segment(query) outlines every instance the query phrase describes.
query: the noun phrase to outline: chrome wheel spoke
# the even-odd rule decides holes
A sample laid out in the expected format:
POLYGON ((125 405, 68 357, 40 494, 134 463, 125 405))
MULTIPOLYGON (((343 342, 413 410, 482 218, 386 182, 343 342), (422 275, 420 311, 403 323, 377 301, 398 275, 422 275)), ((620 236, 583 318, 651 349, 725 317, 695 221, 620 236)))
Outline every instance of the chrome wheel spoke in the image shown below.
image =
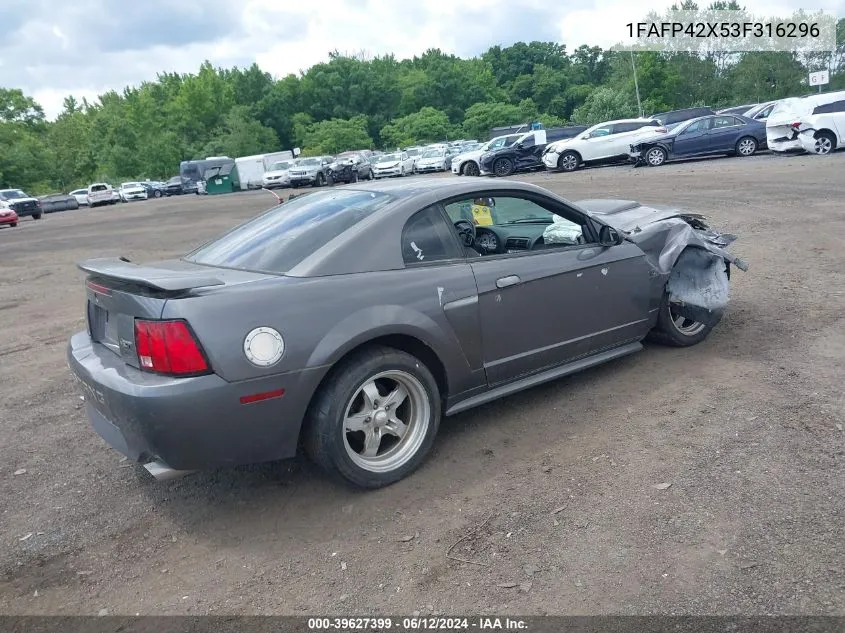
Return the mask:
POLYGON ((346 432, 366 431, 367 425, 371 420, 369 412, 364 411, 360 413, 347 416, 345 420, 344 427, 346 432))
POLYGON ((388 422, 383 428, 384 431, 401 439, 404 437, 407 431, 408 427, 402 420, 395 416, 391 416, 388 422))
POLYGON ((361 388, 364 398, 366 409, 375 409, 381 397, 377 387, 373 381, 367 383, 361 388))
POLYGON ((365 437, 363 450, 361 454, 365 457, 376 457, 381 443, 382 435, 382 431, 380 428, 372 427, 365 432, 365 437))
POLYGON ((394 410, 400 406, 408 398, 408 392, 402 385, 397 383, 396 387, 388 395, 384 400, 384 406, 389 409, 394 410))

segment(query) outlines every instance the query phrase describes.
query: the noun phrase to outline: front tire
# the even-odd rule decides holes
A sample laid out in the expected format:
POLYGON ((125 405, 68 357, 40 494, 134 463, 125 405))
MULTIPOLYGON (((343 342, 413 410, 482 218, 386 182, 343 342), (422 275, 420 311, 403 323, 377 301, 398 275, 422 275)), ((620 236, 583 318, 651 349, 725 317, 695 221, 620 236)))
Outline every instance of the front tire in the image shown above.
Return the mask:
POLYGON ((13 222, 8 225, 12 228, 13 228, 17 227, 18 223, 17 222, 13 222))
POLYGON ((706 325, 678 315, 673 313, 668 291, 665 290, 661 303, 655 328, 647 335, 648 340, 661 344, 676 347, 686 347, 698 344, 705 339, 716 324, 721 320, 721 314, 714 324, 706 325))
POLYGON ((493 166, 493 173, 499 177, 506 177, 512 174, 514 170, 514 165, 512 160, 508 158, 499 158, 494 161, 493 166))
POLYGON ((38 214, 33 214, 33 216, 32 216, 34 220, 40 220, 42 217, 42 213, 36 213, 38 214))
POLYGON ((576 171, 579 167, 581 162, 581 157, 575 152, 570 150, 563 153, 558 160, 558 166, 561 171, 568 172, 576 171))
POLYGON ((473 161, 469 161, 463 165, 461 169, 461 173, 466 176, 479 176, 480 170, 478 164, 473 161))
POLYGON ((370 169, 367 176, 367 180, 370 181, 374 180, 375 178, 374 173, 372 169, 370 169))
POLYGON ((372 489, 389 485, 407 476, 421 464, 432 447, 439 425, 441 414, 441 397, 436 381, 426 366, 413 356, 392 348, 379 346, 364 350, 339 364, 315 397, 306 416, 304 431, 305 447, 311 459, 330 473, 360 487, 372 489))
POLYGON ((756 140, 752 137, 743 137, 738 140, 735 148, 735 152, 738 156, 745 157, 752 156, 757 150, 758 145, 756 140))
POLYGON ((318 173, 315 179, 315 186, 317 187, 321 187, 325 185, 326 183, 326 179, 323 175, 322 173, 318 173))
POLYGON ((157 198, 161 198, 162 196, 162 192, 158 190, 155 190, 153 194, 154 197, 157 198))
POLYGON ((649 166, 654 167, 661 166, 666 162, 668 155, 665 149, 661 147, 653 147, 647 151, 645 156, 646 162, 649 166))

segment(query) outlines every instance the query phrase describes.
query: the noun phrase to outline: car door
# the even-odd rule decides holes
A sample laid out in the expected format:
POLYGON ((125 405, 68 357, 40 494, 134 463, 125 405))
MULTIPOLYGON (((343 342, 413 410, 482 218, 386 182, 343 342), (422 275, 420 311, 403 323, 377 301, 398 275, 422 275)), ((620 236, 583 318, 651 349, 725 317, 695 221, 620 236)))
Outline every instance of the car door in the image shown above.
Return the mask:
POLYGON ((469 259, 477 283, 484 365, 489 385, 494 385, 513 380, 644 336, 648 328, 650 269, 641 250, 629 241, 609 248, 597 245, 595 224, 583 214, 547 196, 519 191, 480 191, 444 204, 451 220, 463 219, 462 208, 474 200, 483 199, 493 205, 494 223, 480 230, 496 233, 501 243, 496 252, 469 259), (581 234, 580 241, 572 236, 581 234))
POLYGON ((837 146, 841 146, 845 140, 845 100, 841 99, 817 106, 813 110, 813 118, 814 126, 819 129, 828 128, 838 135, 837 146))
POLYGON ((696 120, 689 124, 677 135, 674 143, 673 152, 675 156, 688 156, 705 153, 708 143, 708 134, 712 121, 712 117, 708 117, 696 120))
POLYGON ((706 153, 726 153, 734 150, 736 142, 741 134, 742 129, 746 124, 736 117, 729 115, 718 115, 712 118, 712 123, 711 128, 707 135, 707 143, 705 149, 706 153))

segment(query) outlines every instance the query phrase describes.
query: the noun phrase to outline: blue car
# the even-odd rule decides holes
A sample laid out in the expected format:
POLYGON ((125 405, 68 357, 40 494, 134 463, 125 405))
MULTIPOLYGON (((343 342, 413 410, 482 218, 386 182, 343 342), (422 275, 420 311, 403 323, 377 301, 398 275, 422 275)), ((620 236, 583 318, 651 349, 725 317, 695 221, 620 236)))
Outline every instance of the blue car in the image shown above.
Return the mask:
POLYGON ((630 156, 635 165, 661 166, 668 160, 711 155, 726 155, 749 156, 766 147, 766 127, 765 123, 738 115, 728 114, 718 114, 700 117, 677 124, 665 135, 653 137, 631 146, 630 156))

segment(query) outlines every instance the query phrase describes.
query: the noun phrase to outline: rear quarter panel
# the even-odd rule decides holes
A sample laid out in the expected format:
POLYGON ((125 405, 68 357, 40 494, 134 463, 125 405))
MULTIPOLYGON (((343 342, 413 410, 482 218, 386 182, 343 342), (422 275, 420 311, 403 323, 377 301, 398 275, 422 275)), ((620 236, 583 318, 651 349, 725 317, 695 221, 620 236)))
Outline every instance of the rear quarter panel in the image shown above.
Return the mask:
MULTIPOLYGON (((476 295, 475 281, 468 263, 311 278, 280 277, 207 292, 194 297, 167 301, 162 318, 183 318, 188 320, 201 343, 215 372, 229 382, 250 380, 291 371, 320 368, 323 375, 346 353, 374 338, 394 334, 405 334, 418 339, 434 351, 446 369, 451 394, 477 387, 480 357, 476 349, 463 349, 469 344, 464 336, 459 338, 442 305, 476 295), (250 364, 244 353, 244 338, 256 327, 272 327, 281 333, 285 342, 284 356, 274 367, 263 368, 250 364), (479 359, 473 367, 468 358, 479 359)), ((477 317, 477 313, 459 315, 458 332, 479 325, 465 322, 477 317)))

